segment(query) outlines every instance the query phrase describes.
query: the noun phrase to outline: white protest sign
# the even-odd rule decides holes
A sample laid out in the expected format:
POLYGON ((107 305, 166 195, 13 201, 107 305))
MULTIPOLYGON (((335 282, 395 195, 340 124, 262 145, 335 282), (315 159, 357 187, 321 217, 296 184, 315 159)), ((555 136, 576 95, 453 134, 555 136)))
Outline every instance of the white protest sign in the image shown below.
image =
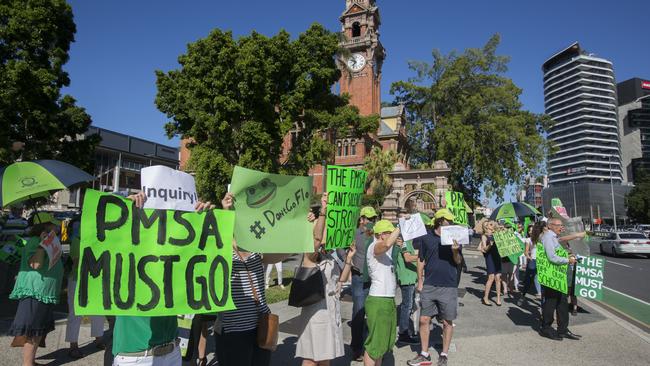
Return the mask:
POLYGON ((48 256, 49 260, 49 270, 53 267, 60 258, 62 253, 62 247, 60 241, 55 232, 52 231, 43 239, 39 245, 45 250, 48 256))
POLYGON ((403 240, 406 241, 426 235, 427 231, 424 222, 419 214, 411 215, 411 216, 408 220, 403 218, 399 218, 399 224, 403 240))
POLYGON ((194 177, 189 174, 164 166, 152 166, 141 169, 141 183, 142 191, 148 197, 143 208, 176 210, 183 211, 195 211, 194 207, 198 199, 194 177))
POLYGON ((467 227, 456 225, 452 225, 448 226, 441 226, 441 245, 452 245, 454 239, 461 245, 465 245, 469 244, 469 232, 467 227))

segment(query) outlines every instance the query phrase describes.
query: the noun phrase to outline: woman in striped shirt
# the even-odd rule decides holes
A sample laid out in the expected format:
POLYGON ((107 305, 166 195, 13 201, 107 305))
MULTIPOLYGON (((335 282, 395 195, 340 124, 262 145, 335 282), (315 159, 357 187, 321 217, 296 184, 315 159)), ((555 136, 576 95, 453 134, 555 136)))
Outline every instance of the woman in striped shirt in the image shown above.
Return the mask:
MULTIPOLYGON (((238 248, 233 243, 233 252, 231 278, 231 295, 237 309, 221 313, 215 327, 217 356, 220 366, 266 366, 270 364, 271 352, 257 346, 257 324, 260 314, 270 313, 265 296, 265 281, 264 265, 278 262, 288 258, 290 254, 262 254, 248 252, 238 248), (255 292, 259 300, 258 304, 255 299, 255 292)), ((233 206, 233 196, 228 192, 222 201, 222 208, 231 210, 233 206)), ((325 220, 324 216, 318 218, 316 225, 321 228, 313 231, 316 233, 322 233, 325 220)), ((315 247, 320 245, 321 237, 314 238, 315 247)), ((310 213, 308 220, 314 221, 315 217, 310 213)))

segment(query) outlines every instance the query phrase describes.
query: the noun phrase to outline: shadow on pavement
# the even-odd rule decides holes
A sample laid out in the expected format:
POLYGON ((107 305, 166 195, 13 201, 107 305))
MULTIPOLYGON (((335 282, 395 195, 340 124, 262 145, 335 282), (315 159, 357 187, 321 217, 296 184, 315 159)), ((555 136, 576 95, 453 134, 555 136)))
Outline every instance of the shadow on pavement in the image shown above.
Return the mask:
MULTIPOLYGON (((64 365, 75 361, 79 361, 68 356, 69 348, 62 348, 55 351, 37 357, 37 360, 47 360, 52 359, 54 360, 46 364, 49 366, 55 366, 64 365)), ((100 349, 95 346, 93 342, 90 342, 85 345, 79 348, 82 354, 86 357, 99 352, 104 352, 104 350, 100 349)))

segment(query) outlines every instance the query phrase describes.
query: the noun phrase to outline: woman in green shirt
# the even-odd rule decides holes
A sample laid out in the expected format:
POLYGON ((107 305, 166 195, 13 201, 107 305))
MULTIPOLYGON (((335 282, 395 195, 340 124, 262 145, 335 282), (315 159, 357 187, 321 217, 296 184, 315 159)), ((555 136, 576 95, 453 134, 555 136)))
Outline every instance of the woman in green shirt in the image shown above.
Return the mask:
POLYGON ((30 236, 23 250, 20 269, 15 286, 9 297, 19 302, 15 318, 9 331, 9 335, 15 336, 12 346, 23 346, 23 365, 34 365, 36 352, 41 340, 50 332, 55 329, 53 312, 54 306, 59 300, 63 274, 63 266, 60 259, 50 268, 47 252, 40 245, 42 238, 52 231, 57 231, 61 223, 48 213, 42 212, 35 215, 31 220, 30 236))

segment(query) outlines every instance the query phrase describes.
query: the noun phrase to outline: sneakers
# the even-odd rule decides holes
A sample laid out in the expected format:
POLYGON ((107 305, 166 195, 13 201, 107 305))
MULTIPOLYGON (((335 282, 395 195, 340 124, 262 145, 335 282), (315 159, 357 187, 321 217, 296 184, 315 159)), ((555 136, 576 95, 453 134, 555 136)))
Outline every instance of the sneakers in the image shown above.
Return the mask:
POLYGON ((406 332, 402 333, 401 332, 398 336, 397 342, 409 345, 415 345, 420 344, 420 342, 419 338, 413 337, 411 336, 406 332))
POLYGON ((410 360, 407 361, 407 365, 412 366, 428 366, 432 365, 431 357, 430 355, 426 357, 420 353, 414 359, 410 360))
POLYGON ((440 355, 438 359, 438 361, 437 365, 440 366, 447 366, 447 363, 448 359, 446 355, 440 355))

